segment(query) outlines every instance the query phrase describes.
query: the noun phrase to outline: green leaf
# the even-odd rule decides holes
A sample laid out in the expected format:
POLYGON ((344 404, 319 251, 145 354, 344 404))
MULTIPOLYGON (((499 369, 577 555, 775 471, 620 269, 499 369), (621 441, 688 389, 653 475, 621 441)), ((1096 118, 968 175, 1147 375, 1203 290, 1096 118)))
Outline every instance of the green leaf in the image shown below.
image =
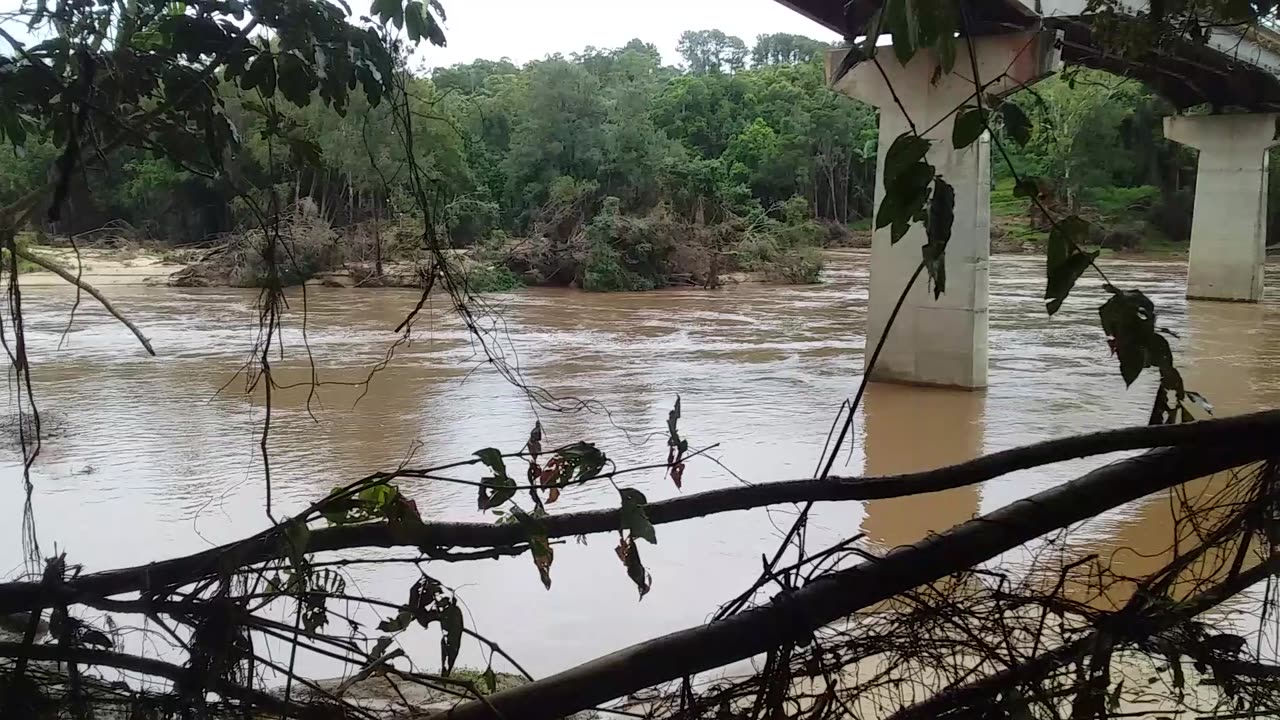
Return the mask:
POLYGON ((443 597, 443 587, 440 582, 429 576, 423 575, 411 586, 407 608, 413 610, 423 610, 432 607, 437 601, 443 597))
POLYGON ((494 448, 485 448, 479 451, 476 451, 473 455, 478 458, 498 476, 504 476, 507 474, 503 457, 501 452, 494 448))
POLYGON ((887 151, 885 156, 884 183, 886 188, 894 185, 898 178, 913 168, 926 156, 930 146, 930 141, 911 133, 903 133, 896 138, 887 151))
POLYGON ((292 52, 288 52, 280 55, 278 62, 278 81, 279 89, 288 101, 299 107, 304 107, 310 104, 312 91, 316 85, 316 80, 313 73, 306 65, 302 59, 292 52))
POLYGON ((1020 145, 1024 145, 1030 140, 1031 125, 1029 119, 1019 105, 1013 102, 1003 102, 999 107, 999 112, 1002 118, 1004 129, 1010 138, 1020 145))
POLYGON ((647 499, 640 491, 630 488, 623 488, 619 490, 621 498, 621 522, 622 530, 629 532, 632 538, 642 538, 656 545, 656 534, 655 529, 647 515, 647 499))
POLYGON ((956 33, 958 29, 958 20, 955 3, 948 0, 940 2, 929 3, 933 10, 933 21, 935 37, 933 43, 938 58, 939 66, 944 73, 950 73, 954 69, 956 58, 956 33))
POLYGON ((387 482, 379 482, 360 491, 357 497, 366 511, 371 515, 378 516, 384 516, 395 501, 398 495, 398 490, 387 482))
POLYGON ((516 481, 509 477, 504 475, 499 477, 489 477, 482 480, 478 490, 478 509, 484 511, 502 505, 513 497, 517 491, 516 481))
POLYGON ((1137 378, 1145 367, 1145 354, 1140 346, 1126 345, 1117 349, 1117 355, 1120 365, 1121 375, 1127 386, 1131 385, 1137 378))
POLYGON ((529 537, 531 553, 542 583, 545 589, 549 590, 552 583, 550 573, 550 568, 554 560, 554 553, 545 534, 541 534, 529 537))
POLYGON ((416 44, 426 35, 426 20, 422 3, 417 0, 413 0, 405 6, 405 24, 410 41, 416 44))
POLYGON ((896 243, 909 229, 913 217, 920 213, 927 199, 934 172, 934 167, 923 160, 930 146, 930 142, 909 132, 896 137, 885 156, 884 194, 874 220, 876 229, 892 226, 891 234, 892 242, 896 243))
POLYGON ((492 666, 487 666, 481 677, 482 684, 490 693, 495 692, 497 688, 497 678, 492 666))
POLYGON ((554 553, 546 534, 543 524, 538 518, 531 515, 517 506, 513 506, 511 514, 521 526, 524 531, 531 549, 531 554, 543 585, 548 591, 551 587, 550 568, 554 560, 554 553))
POLYGON ((27 136, 27 130, 20 114, 16 112, 4 112, 0 119, 3 128, 4 134, 15 148, 24 146, 27 136))
POLYGON ((935 179, 927 218, 925 222, 927 241, 922 250, 924 263, 932 284, 935 300, 945 291, 946 282, 945 263, 945 250, 950 238, 954 217, 955 192, 952 186, 938 176, 935 179))
POLYGON ((967 147, 978 140, 986 126, 986 116, 987 112, 986 108, 965 106, 958 113, 953 125, 952 140, 954 147, 958 149, 967 147))
POLYGON ((934 175, 934 169, 932 165, 922 162, 917 162, 896 179, 892 185, 886 185, 884 196, 876 216, 876 229, 892 225, 891 242, 896 243, 905 234, 913 220, 926 217, 925 204, 929 197, 929 191, 934 175))
POLYGON ((598 476, 608 461, 606 456, 593 443, 579 442, 565 448, 558 450, 556 454, 571 468, 578 481, 584 481, 598 476))
MULTIPOLYGON (((257 89, 265 84, 265 78, 269 68, 274 78, 274 58, 270 52, 258 52, 249 63, 240 77, 240 84, 243 89, 250 91, 257 89)), ((271 86, 274 93, 274 79, 271 86)))
POLYGON ((1074 215, 1063 219, 1055 224, 1049 236, 1046 257, 1046 270, 1047 282, 1044 296, 1048 314, 1053 315, 1058 311, 1078 280, 1098 256, 1098 252, 1085 252, 1078 246, 1088 238, 1089 223, 1074 215))
POLYGON ((267 52, 260 52, 254 59, 243 76, 242 85, 248 89, 256 89, 269 98, 275 94, 277 82, 276 60, 274 54, 267 52))
POLYGON ((516 482, 508 476, 501 452, 494 448, 485 448, 474 453, 486 466, 490 468, 494 475, 483 479, 478 491, 478 509, 485 510, 501 505, 516 494, 516 482))
POLYGON ((404 630, 415 620, 415 613, 406 609, 399 612, 395 617, 386 619, 379 623, 378 630, 384 632, 399 632, 404 630))
POLYGON ((678 430, 678 422, 681 416, 681 401, 678 394, 673 407, 669 412, 667 421, 669 433, 669 444, 674 445, 678 445, 680 441, 678 430))
POLYGON ((387 22, 394 22, 395 26, 399 29, 403 27, 404 15, 404 9, 399 0, 374 0, 371 8, 371 12, 378 17, 384 26, 387 22))
POLYGON ((1098 251, 1088 252, 1075 251, 1069 255, 1065 261, 1048 269, 1048 276, 1045 296, 1047 313, 1051 316, 1058 311, 1077 281, 1092 264, 1098 256, 1098 251))
POLYGON ((1120 707, 1121 695, 1124 685, 1124 680, 1122 679, 1116 685, 1112 691, 1108 696, 1106 704, 1107 710, 1111 713, 1117 713, 1120 707))
POLYGON ((425 19, 425 33, 431 43, 438 47, 443 47, 447 45, 446 39, 443 30, 437 21, 429 15, 425 19))
POLYGON ((919 26, 917 13, 914 0, 886 0, 888 9, 886 17, 889 31, 892 35, 893 46, 895 55, 899 62, 904 65, 912 59, 919 45, 919 26))
POLYGON ((376 659, 383 656, 393 640, 393 636, 383 636, 376 641, 375 644, 370 652, 370 656, 376 659))
POLYGON ((286 523, 284 533, 284 541, 286 545, 286 553, 294 567, 299 567, 305 564, 305 556, 310 536, 310 530, 305 523, 297 520, 291 520, 286 523))
POLYGON ((684 468, 683 457, 688 449, 688 441, 680 437, 678 430, 678 422, 681 416, 681 401, 678 394, 673 408, 668 414, 668 455, 667 460, 668 470, 677 489, 681 488, 684 468))
POLYGON ((1121 374, 1127 385, 1131 385, 1145 367, 1149 367, 1148 356, 1151 340, 1155 335, 1155 312, 1153 303, 1139 290, 1122 291, 1108 286, 1114 294, 1099 309, 1099 315, 1110 345, 1119 360, 1121 374))
POLYGON ((455 599, 444 608, 440 619, 442 636, 440 641, 442 665, 442 674, 446 676, 452 672, 459 654, 463 635, 464 623, 462 611, 455 599))

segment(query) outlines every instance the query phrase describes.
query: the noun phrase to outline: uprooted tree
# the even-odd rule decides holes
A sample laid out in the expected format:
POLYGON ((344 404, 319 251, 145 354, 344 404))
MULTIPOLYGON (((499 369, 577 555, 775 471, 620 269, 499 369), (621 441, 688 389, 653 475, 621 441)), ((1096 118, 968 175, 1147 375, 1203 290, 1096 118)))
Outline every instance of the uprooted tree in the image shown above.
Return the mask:
MULTIPOLYGON (((1138 290, 1110 287, 1099 317, 1126 383, 1150 368, 1160 376, 1149 425, 1049 441, 914 475, 846 478, 830 474, 866 385, 865 377, 815 478, 703 491, 652 504, 627 482, 629 473, 660 467, 678 487, 702 454, 681 434, 678 398, 667 417, 665 457, 643 468, 616 468, 603 449, 583 440, 553 445, 538 422, 521 448, 484 448, 457 462, 373 471, 286 517, 272 506, 270 464, 266 464, 268 530, 222 547, 137 567, 85 573, 64 556, 42 558, 29 501, 22 536, 31 574, 0 586, 0 613, 22 625, 21 640, 0 642, 0 715, 7 717, 376 717, 345 694, 355 682, 377 676, 397 691, 414 684, 455 700, 449 716, 553 719, 586 710, 646 717, 1106 717, 1154 693, 1172 707, 1262 715, 1280 713, 1279 668, 1261 646, 1203 621, 1204 614, 1247 598, 1271 612, 1270 581, 1279 570, 1280 411, 1184 423, 1204 400, 1184 385, 1153 303, 1138 290), (757 581, 726 602, 708 623, 644 642, 540 680, 464 618, 459 596, 432 576, 432 564, 525 554, 550 591, 557 545, 563 538, 617 532, 617 563, 643 597, 661 568, 646 568, 641 554, 664 524, 793 502, 803 507, 757 581), (964 486, 1065 460, 1139 449, 1145 451, 885 555, 872 554, 853 536, 826 548, 806 547, 804 527, 812 504, 907 496, 964 486), (1074 525, 1156 492, 1169 495, 1177 520, 1167 560, 1157 570, 1133 576, 1102 558, 1070 554, 1074 525), (443 523, 423 516, 402 481, 470 484, 480 510, 503 510, 499 523, 443 523), (394 597, 367 596, 349 587, 343 568, 356 564, 416 566, 419 577, 394 597), (561 514, 554 503, 568 486, 609 484, 617 495, 616 509, 561 514), (407 657, 397 638, 414 624, 440 637, 439 671, 423 672, 435 659, 407 657), (295 671, 299 654, 342 662, 347 681, 325 687, 295 671), (108 613, 117 627, 146 627, 147 652, 85 621, 87 609, 108 613), (476 678, 454 672, 463 643, 477 643, 490 665, 476 678), (524 674, 526 683, 499 691, 497 670, 524 674), (716 671, 754 657, 755 671, 739 676, 716 671), (353 605, 377 610, 372 626, 350 614, 353 605), (46 613, 51 642, 35 641, 46 613)), ((228 85, 253 96, 281 153, 312 156, 305 129, 285 123, 276 103, 323 102, 341 110, 357 88, 372 104, 389 103, 407 147, 401 170, 411 178, 423 218, 424 293, 398 329, 408 339, 418 312, 434 290, 446 294, 494 369, 518 383, 476 301, 447 263, 431 220, 438 204, 414 150, 397 29, 442 44, 439 4, 377 0, 368 19, 318 0, 138 3, 109 1, 36 6, 30 20, 53 36, 30 47, 8 36, 13 51, 0 68, 0 127, 14 147, 39 123, 64 147, 46 184, 0 213, 9 297, 5 342, 21 400, 36 419, 30 433, 20 424, 30 499, 30 465, 40 459, 38 400, 30 382, 17 260, 28 257, 14 233, 36 211, 57 218, 76 169, 124 146, 144 147, 189 170, 241 182, 260 219, 261 257, 272 278, 260 297, 261 325, 244 365, 250 386, 265 386, 268 411, 260 433, 264 461, 270 441, 271 351, 284 312, 284 278, 292 252, 273 196, 235 173, 236 138, 220 109, 228 85)), ((923 221, 928 235, 912 284, 924 273, 940 294, 954 193, 925 158, 931 141, 913 132, 894 140, 876 225, 902 229, 923 221)), ((954 59, 956 36, 966 34, 964 4, 886 0, 873 26, 892 36, 900 61, 926 49, 954 59)), ((1106 282, 1079 218, 1054 218, 1045 301, 1052 314, 1091 268, 1106 282)), ((1146 21, 1161 32, 1131 33, 1130 44, 1191 35, 1205 23, 1257 21, 1271 6, 1228 3, 1166 3, 1146 21)), ((976 92, 973 106, 957 108, 957 147, 999 122, 1016 142, 1020 111, 976 92)), ((60 267, 56 272, 116 313, 102 294, 60 267)), ((553 396, 529 387, 532 400, 550 406, 553 396)), ((858 58, 875 63, 873 40, 858 58)))

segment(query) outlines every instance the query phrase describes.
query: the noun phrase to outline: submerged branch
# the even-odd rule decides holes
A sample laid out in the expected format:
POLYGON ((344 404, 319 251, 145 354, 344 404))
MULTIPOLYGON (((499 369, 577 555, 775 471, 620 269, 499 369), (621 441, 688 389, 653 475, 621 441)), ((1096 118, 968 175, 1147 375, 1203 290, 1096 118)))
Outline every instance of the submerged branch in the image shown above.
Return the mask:
POLYGON ((133 333, 151 356, 157 355, 149 340, 136 325, 126 317, 95 287, 56 263, 29 251, 15 246, 15 253, 18 257, 35 264, 57 275, 66 281, 80 288, 92 296, 114 317, 133 333))

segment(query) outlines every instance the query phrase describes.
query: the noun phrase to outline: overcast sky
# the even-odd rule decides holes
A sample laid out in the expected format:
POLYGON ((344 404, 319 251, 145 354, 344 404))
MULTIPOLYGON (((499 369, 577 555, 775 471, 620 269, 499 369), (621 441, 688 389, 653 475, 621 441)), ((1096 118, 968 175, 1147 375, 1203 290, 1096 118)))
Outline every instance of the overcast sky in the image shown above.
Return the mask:
POLYGON ((674 46, 682 31, 718 28, 743 39, 750 48, 757 35, 778 32, 798 33, 826 41, 837 41, 839 36, 773 0, 649 0, 629 2, 595 0, 442 0, 447 15, 446 32, 449 47, 420 50, 419 57, 430 66, 441 66, 483 58, 495 59, 505 56, 518 64, 558 52, 568 55, 590 45, 603 48, 621 46, 634 37, 656 45, 669 65, 680 61, 674 46))
MULTIPOLYGON (((519 64, 555 53, 569 54, 591 45, 601 48, 619 47, 634 37, 656 45, 669 65, 681 61, 675 49, 678 36, 685 30, 717 29, 742 38, 749 48, 757 35, 778 32, 802 34, 826 41, 836 41, 840 37, 773 0, 650 0, 627 2, 600 0, 441 0, 447 14, 446 31, 449 46, 440 49, 424 44, 415 57, 429 67, 440 67, 481 58, 496 59, 506 57, 519 64)), ((24 41, 31 41, 22 24, 11 20, 4 26, 24 41)), ((356 14, 369 13, 368 0, 348 0, 356 14)), ((0 0, 0 12, 18 10, 22 0, 0 0)))

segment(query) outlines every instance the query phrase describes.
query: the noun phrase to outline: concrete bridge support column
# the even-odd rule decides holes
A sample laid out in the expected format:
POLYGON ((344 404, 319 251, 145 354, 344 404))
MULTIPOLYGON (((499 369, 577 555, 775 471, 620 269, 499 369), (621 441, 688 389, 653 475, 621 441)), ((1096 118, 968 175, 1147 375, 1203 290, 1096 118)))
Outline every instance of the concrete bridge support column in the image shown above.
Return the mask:
MULTIPOLYGON (((946 292, 935 301, 927 276, 922 275, 906 298, 872 375, 872 380, 979 389, 987 385, 988 269, 990 246, 990 144, 986 136, 963 150, 954 149, 951 135, 956 108, 973 102, 975 85, 967 43, 959 39, 956 64, 952 74, 938 74, 934 52, 923 49, 905 66, 897 62, 889 48, 881 48, 876 62, 862 61, 832 87, 879 109, 879 139, 875 200, 877 208, 884 192, 883 171, 886 151, 898 136, 914 127, 933 143, 926 158, 955 189, 955 214, 950 241, 946 250, 946 292)), ((1058 68, 1054 33, 1032 32, 972 39, 983 94, 1003 95, 1042 78, 1058 68)), ((864 363, 868 363, 903 288, 919 264, 926 235, 922 224, 915 224, 897 244, 893 244, 889 227, 873 232, 869 306, 864 363)), ((828 79, 840 64, 846 51, 834 50, 827 57, 828 79)))
POLYGON ((1184 116, 1165 117, 1164 131, 1167 138, 1199 150, 1188 273, 1187 297, 1196 299, 1249 302, 1262 300, 1265 256, 1268 171, 1268 149, 1276 144, 1277 114, 1253 114, 1184 116))

